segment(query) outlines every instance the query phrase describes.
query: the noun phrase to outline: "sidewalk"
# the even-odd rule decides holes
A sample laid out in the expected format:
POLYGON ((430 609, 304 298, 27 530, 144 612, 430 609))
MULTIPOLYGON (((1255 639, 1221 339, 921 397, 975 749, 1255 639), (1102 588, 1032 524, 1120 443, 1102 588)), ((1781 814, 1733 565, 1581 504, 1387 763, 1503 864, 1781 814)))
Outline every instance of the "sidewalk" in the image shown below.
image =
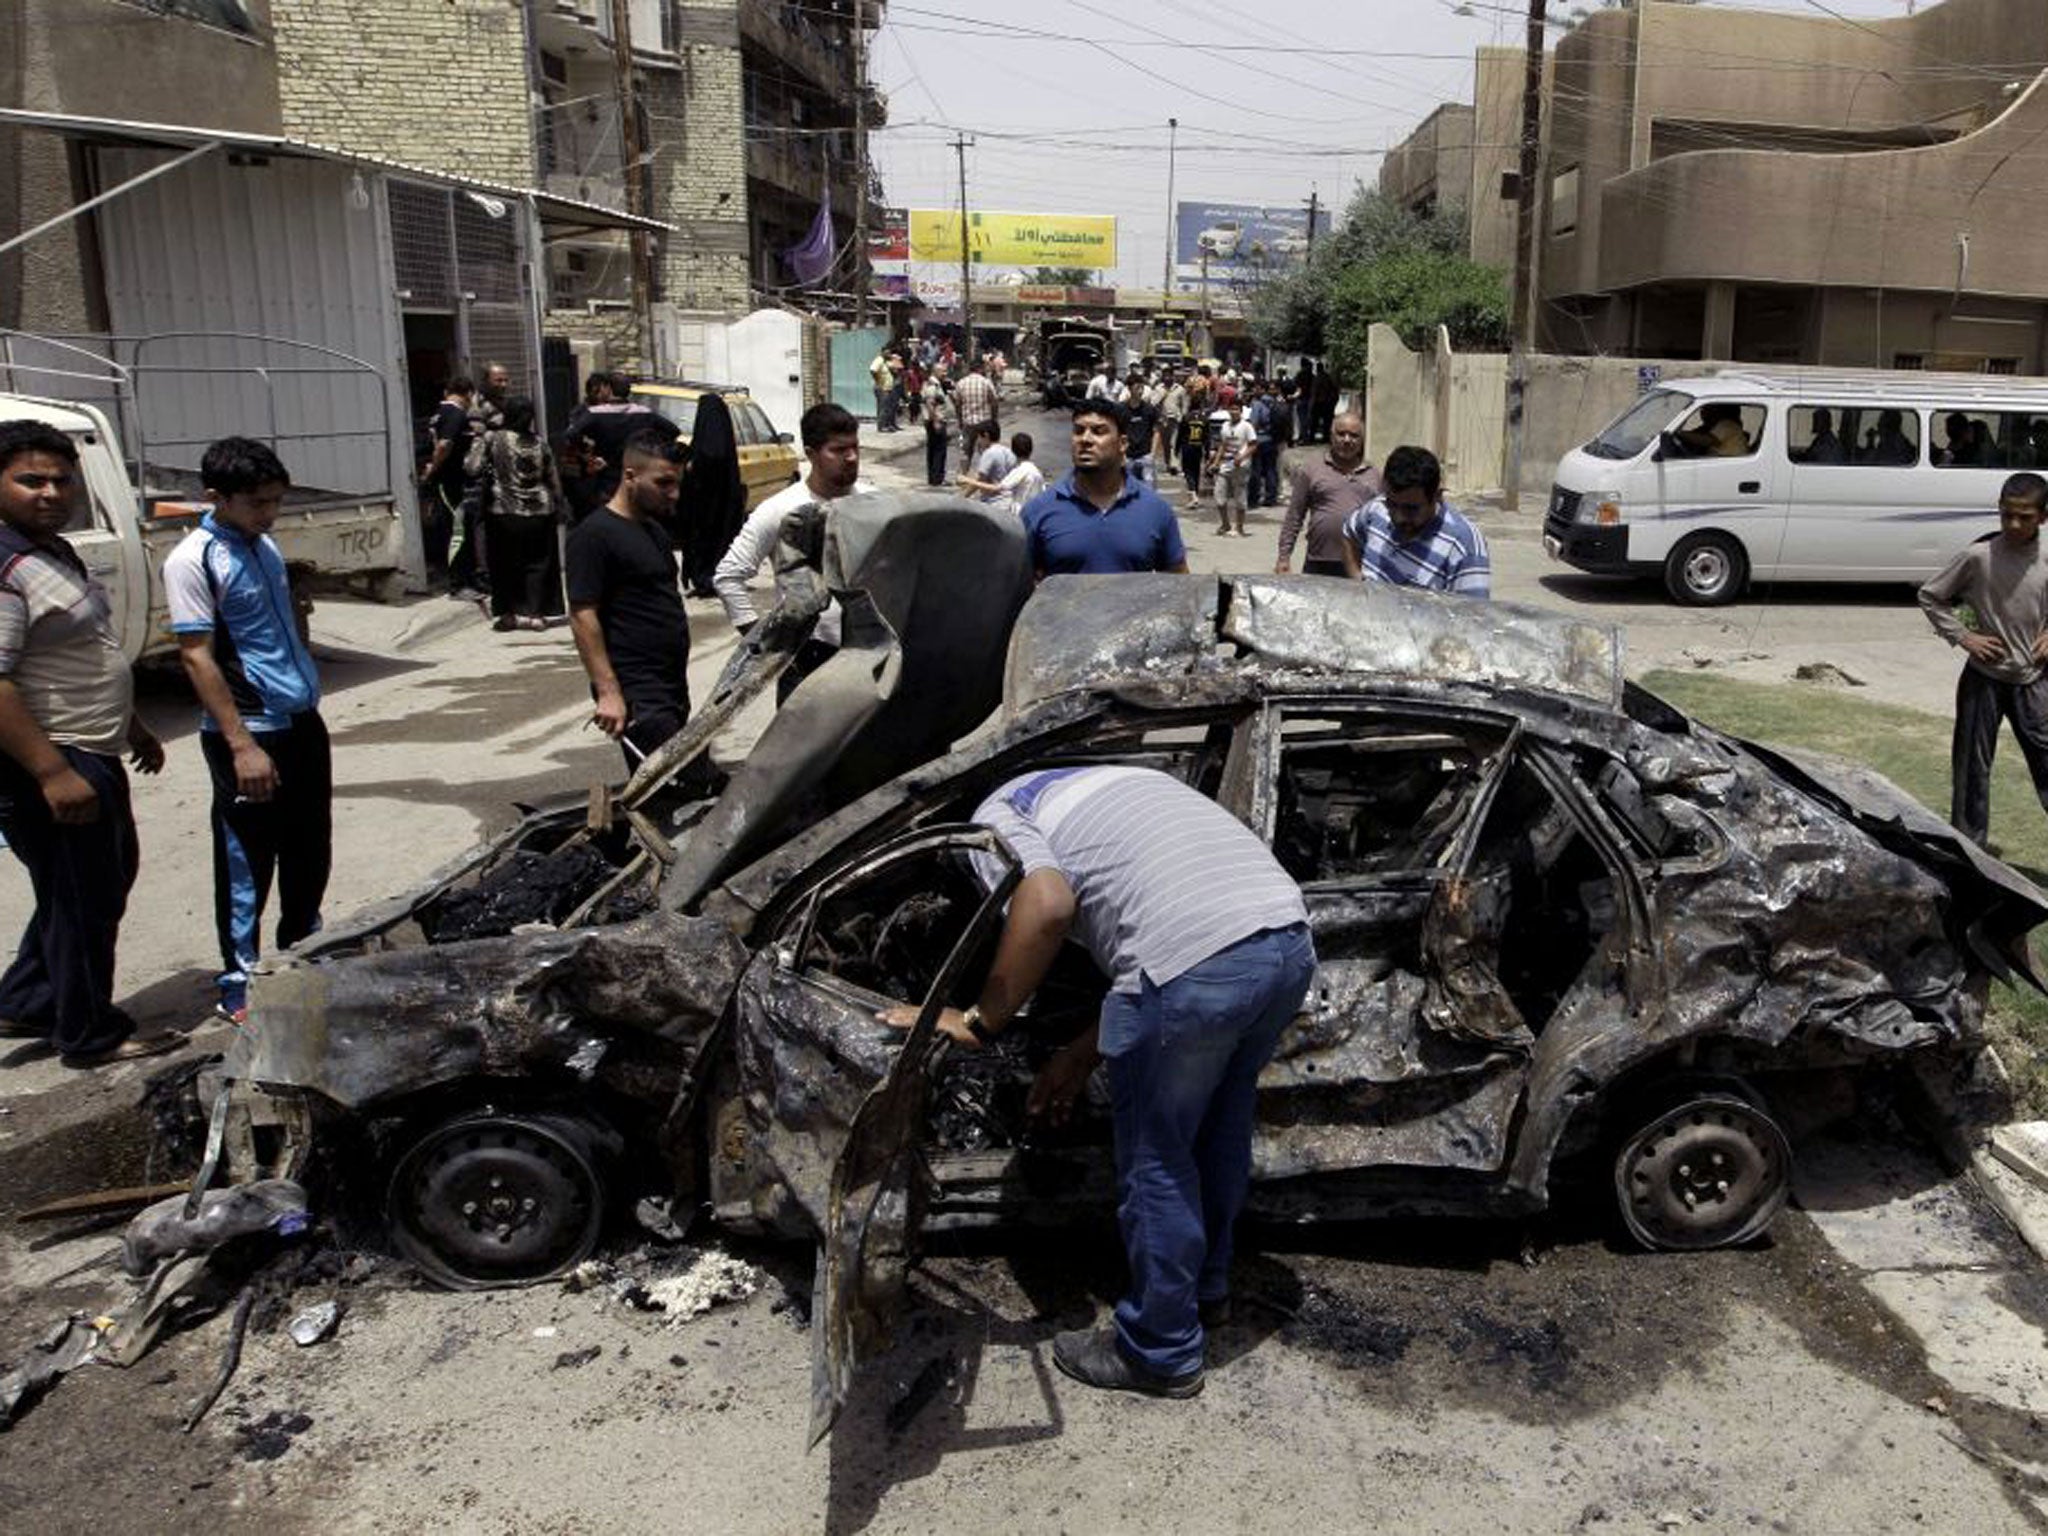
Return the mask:
POLYGON ((881 433, 871 421, 862 419, 859 426, 860 449, 864 460, 893 460, 924 453, 925 435, 920 427, 905 426, 892 433, 881 433))

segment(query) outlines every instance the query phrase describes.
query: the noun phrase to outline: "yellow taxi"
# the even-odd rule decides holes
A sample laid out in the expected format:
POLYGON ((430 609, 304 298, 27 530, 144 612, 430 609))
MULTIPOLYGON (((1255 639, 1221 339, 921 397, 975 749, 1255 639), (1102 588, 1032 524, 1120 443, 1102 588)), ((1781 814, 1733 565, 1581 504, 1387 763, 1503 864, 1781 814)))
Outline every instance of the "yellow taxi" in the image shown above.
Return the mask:
POLYGON ((744 387, 691 381, 670 383, 643 382, 632 385, 629 399, 658 411, 676 425, 685 444, 692 439, 699 400, 708 394, 716 394, 724 400, 732 417, 748 512, 799 478, 800 458, 791 434, 777 431, 767 415, 744 387))

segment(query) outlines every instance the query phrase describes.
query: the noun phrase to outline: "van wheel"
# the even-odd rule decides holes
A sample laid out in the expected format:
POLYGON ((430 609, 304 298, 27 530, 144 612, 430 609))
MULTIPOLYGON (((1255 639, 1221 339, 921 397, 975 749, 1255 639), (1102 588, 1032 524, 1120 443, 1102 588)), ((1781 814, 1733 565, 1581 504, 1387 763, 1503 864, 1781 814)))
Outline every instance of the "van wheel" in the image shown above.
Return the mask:
POLYGON ((1733 602, 1745 590, 1749 564, 1741 543, 1724 533, 1698 533, 1682 539, 1667 557, 1664 582, 1671 597, 1680 604, 1691 606, 1718 606, 1733 602))
POLYGON ((1762 1233, 1785 1203, 1791 1186, 1792 1153, 1784 1132, 1762 1104, 1750 1096, 1712 1084, 1673 1084, 1662 1111, 1644 1118, 1617 1152, 1613 1173, 1620 1214, 1630 1233, 1648 1249, 1697 1250, 1740 1245, 1762 1233))

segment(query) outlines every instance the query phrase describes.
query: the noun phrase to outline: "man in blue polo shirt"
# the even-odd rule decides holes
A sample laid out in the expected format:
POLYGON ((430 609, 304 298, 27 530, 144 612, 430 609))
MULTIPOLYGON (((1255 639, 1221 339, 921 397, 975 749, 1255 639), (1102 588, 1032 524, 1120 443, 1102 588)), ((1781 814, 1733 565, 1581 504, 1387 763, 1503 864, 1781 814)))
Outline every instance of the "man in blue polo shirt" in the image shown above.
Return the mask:
POLYGON ((291 481, 271 448, 248 438, 227 438, 208 447, 200 471, 213 509, 168 557, 163 568, 172 625, 184 667, 204 710, 201 742, 212 780, 216 923, 223 960, 218 1011, 238 1023, 246 1014, 247 974, 260 952, 260 924, 274 876, 281 891, 276 943, 287 949, 317 930, 330 867, 332 778, 328 734, 318 711, 320 692, 315 664, 299 634, 286 567, 269 533, 291 481))
POLYGON ((1073 472, 1027 504, 1022 514, 1035 576, 1076 573, 1187 572, 1186 552, 1172 507, 1154 490, 1126 472, 1126 412, 1107 399, 1089 399, 1074 410, 1071 441, 1073 472))

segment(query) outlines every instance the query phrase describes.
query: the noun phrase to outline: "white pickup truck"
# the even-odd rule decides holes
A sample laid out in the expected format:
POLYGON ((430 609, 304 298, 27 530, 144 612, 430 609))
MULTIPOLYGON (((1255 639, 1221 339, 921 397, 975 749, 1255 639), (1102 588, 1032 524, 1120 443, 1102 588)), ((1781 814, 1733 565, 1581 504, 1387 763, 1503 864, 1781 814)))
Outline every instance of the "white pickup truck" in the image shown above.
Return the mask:
MULTIPOLYGON (((88 376, 71 369, 24 366, 12 352, 0 356, 0 420, 27 418, 45 421, 77 443, 85 488, 66 536, 110 594, 125 652, 133 659, 174 649, 161 574, 164 557, 207 511, 195 472, 166 467, 152 443, 137 443, 133 457, 125 450, 110 410, 127 410, 133 400, 131 370, 88 376), (40 371, 75 383, 81 378, 118 385, 120 391, 99 402, 4 391, 14 373, 31 378, 40 371)), ((343 494, 295 485, 273 532, 299 593, 347 587, 384 601, 404 590, 406 500, 395 494, 388 474, 372 477, 373 490, 343 494)), ((317 440, 317 434, 300 433, 295 443, 279 442, 288 466, 317 440)), ((328 387, 329 375, 305 370, 298 375, 298 387, 328 387)), ((187 442, 177 457, 193 463, 197 445, 187 442)), ((369 439, 370 432, 343 432, 340 436, 369 439)), ((349 362, 358 378, 368 366, 349 362)), ((10 342, 30 340, 12 332, 10 342)), ((215 374, 258 370, 213 370, 215 374)))

